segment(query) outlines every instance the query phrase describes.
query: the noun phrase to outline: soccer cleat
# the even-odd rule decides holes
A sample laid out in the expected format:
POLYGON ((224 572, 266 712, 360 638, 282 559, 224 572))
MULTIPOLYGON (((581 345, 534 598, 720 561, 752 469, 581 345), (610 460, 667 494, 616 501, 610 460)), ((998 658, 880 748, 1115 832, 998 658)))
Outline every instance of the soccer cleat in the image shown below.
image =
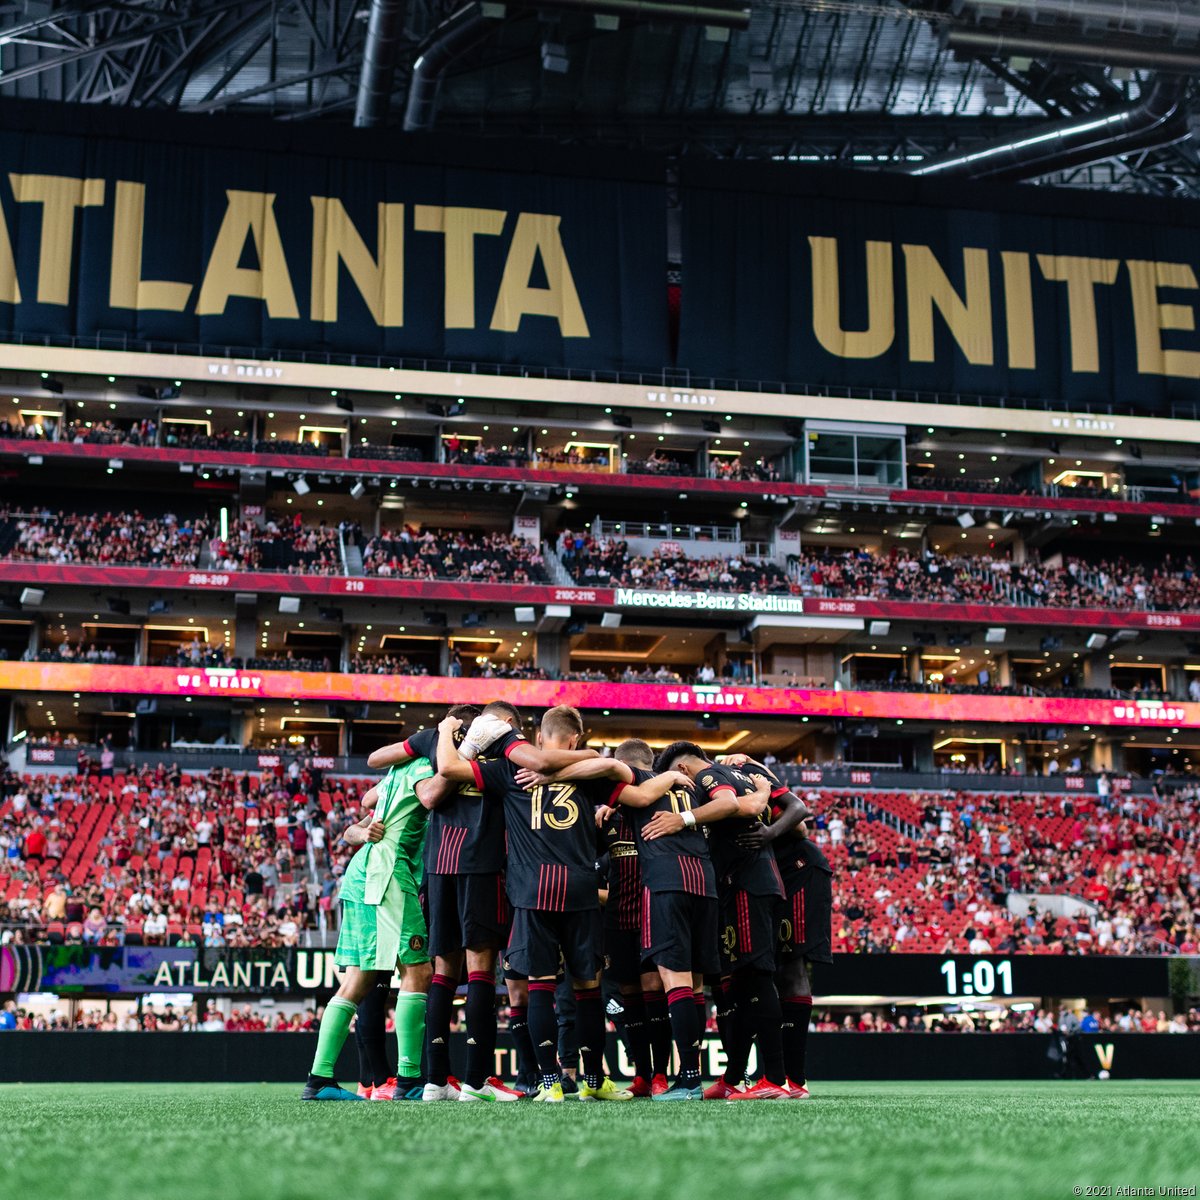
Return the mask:
POLYGON ((625 1101, 634 1099, 633 1092, 618 1087, 611 1078, 605 1077, 599 1086, 595 1088, 590 1087, 585 1081, 578 1082, 578 1092, 580 1100, 586 1102, 609 1101, 625 1101))
POLYGON ((671 1085, 664 1074, 655 1074, 651 1083, 651 1096, 657 1096, 662 1094, 671 1089, 671 1085))
POLYGON ((457 1100, 464 1102, 493 1102, 495 1098, 485 1083, 477 1088, 462 1081, 459 1085, 460 1092, 457 1100))
POLYGON ((509 1088, 499 1077, 493 1076, 486 1080, 484 1086, 491 1092, 493 1100, 500 1102, 514 1102, 523 1098, 523 1093, 513 1088, 509 1088))
POLYGON ((635 1077, 628 1089, 635 1098, 644 1098, 651 1095, 651 1085, 640 1075, 635 1077))
POLYGON ((543 1084, 539 1086, 537 1093, 533 1098, 534 1102, 555 1103, 560 1103, 565 1102, 563 1090, 561 1082, 548 1087, 543 1084))
POLYGON ((424 1097, 424 1082, 418 1077, 400 1078, 397 1082, 395 1100, 400 1101, 422 1102, 424 1097))
POLYGON ((656 1093, 652 1096, 652 1100, 667 1102, 699 1100, 704 1099, 704 1093, 699 1084, 693 1086, 677 1081, 665 1091, 656 1093))
POLYGON ((562 1075, 561 1082, 564 1094, 567 1096, 577 1095, 578 1091, 578 1085, 576 1079, 568 1075, 562 1075))
POLYGON ((370 1100, 374 1089, 372 1085, 364 1084, 360 1082, 357 1088, 357 1095, 364 1100, 370 1100))
POLYGON ((798 1084, 789 1079, 786 1084, 790 1099, 806 1099, 810 1098, 810 1092, 805 1084, 798 1084))
POLYGON ((422 1098, 423 1102, 451 1101, 457 1101, 461 1099, 461 1089, 458 1081, 449 1076, 445 1085, 438 1085, 431 1082, 424 1084, 422 1098))
POLYGON ((315 1083, 309 1082, 303 1089, 299 1099, 303 1101, 349 1101, 358 1102, 362 1101, 363 1097, 340 1086, 334 1081, 319 1081, 315 1083))
POLYGON ((389 1077, 384 1084, 375 1086, 367 1098, 374 1101, 395 1101, 398 1083, 397 1077, 389 1077))
POLYGON ((722 1075, 703 1092, 703 1099, 708 1100, 725 1100, 739 1093, 739 1089, 728 1083, 722 1075))
POLYGON ((515 1081, 513 1090, 517 1091, 523 1098, 532 1098, 536 1095, 540 1085, 536 1077, 523 1077, 519 1076, 515 1081))
POLYGON ((787 1100, 790 1094, 786 1088, 778 1086, 763 1078, 751 1086, 741 1091, 736 1092, 727 1098, 727 1102, 731 1102, 747 1100, 787 1100))

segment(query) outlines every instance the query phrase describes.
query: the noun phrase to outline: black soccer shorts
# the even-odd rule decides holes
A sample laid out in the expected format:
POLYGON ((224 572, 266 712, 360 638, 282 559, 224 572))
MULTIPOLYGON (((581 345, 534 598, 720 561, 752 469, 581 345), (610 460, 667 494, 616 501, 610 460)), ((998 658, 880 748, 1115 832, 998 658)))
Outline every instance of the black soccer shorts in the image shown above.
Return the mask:
POLYGON ((465 948, 478 949, 502 947, 506 942, 509 920, 509 912, 502 873, 471 875, 429 874, 424 881, 428 916, 429 948, 432 955, 445 957, 465 948))
POLYGON ((653 965, 645 961, 640 929, 622 929, 613 924, 606 923, 603 932, 604 972, 606 978, 619 985, 638 984, 644 970, 653 970, 653 965))
POLYGON ((718 927, 718 901, 714 898, 679 892, 651 892, 647 890, 644 894, 641 942, 644 954, 655 967, 672 971, 714 974, 720 970, 718 927))
POLYGON ((749 968, 769 972, 774 972, 778 929, 777 910, 781 900, 775 895, 758 896, 739 889, 725 893, 719 900, 719 929, 722 972, 730 972, 749 968))
POLYGON ((569 980, 584 982, 596 978, 601 971, 603 938, 601 913, 599 907, 581 911, 559 912, 514 908, 509 944, 504 956, 504 969, 532 978, 554 978, 562 968, 569 980))

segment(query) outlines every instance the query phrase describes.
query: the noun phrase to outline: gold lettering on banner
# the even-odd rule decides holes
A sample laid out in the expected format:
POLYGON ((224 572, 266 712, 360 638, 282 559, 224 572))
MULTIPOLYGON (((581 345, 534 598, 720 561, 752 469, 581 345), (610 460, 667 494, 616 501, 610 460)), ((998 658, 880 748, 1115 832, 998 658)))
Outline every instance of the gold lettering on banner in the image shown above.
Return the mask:
POLYGON ((105 179, 79 178, 65 176, 9 173, 14 197, 18 203, 34 203, 42 205, 42 213, 37 300, 43 304, 68 305, 70 300, 76 213, 79 208, 103 205, 105 195, 105 179))
POLYGON ((0 205, 0 303, 13 304, 21 304, 21 293, 15 265, 15 260, 6 217, 0 205))
POLYGON ((561 336, 587 338, 590 334, 560 235, 561 217, 549 214, 520 213, 509 250, 490 325, 492 331, 517 332, 522 318, 526 314, 551 317, 558 321, 561 336), (533 288, 529 283, 534 264, 540 253, 548 288, 533 288))
POLYGON ((376 325, 383 327, 401 327, 404 322, 404 204, 380 202, 377 207, 377 256, 372 256, 340 199, 313 196, 311 303, 312 320, 334 323, 338 318, 339 264, 343 263, 367 306, 376 325))
POLYGON ((1194 332, 1196 328, 1196 314, 1192 304, 1159 304, 1158 288, 1196 290, 1198 286, 1196 274, 1189 264, 1130 260, 1127 264, 1129 270, 1139 373, 1184 378, 1200 378, 1200 352, 1163 348, 1160 331, 1179 331, 1194 332))
POLYGON ((1030 254, 1024 252, 1002 251, 1001 256, 1004 281, 1008 364, 1011 369, 1036 370, 1036 343, 1034 325, 1030 254))
POLYGON ((423 232, 441 233, 444 237, 444 328, 474 329, 476 325, 475 312, 475 236, 497 236, 502 232, 506 214, 504 210, 426 205, 415 205, 414 210, 414 229, 423 232))
POLYGON ((221 315, 231 297, 238 296, 264 301, 270 318, 296 319, 299 312, 274 211, 275 194, 228 189, 226 193, 227 207, 206 268, 196 307, 196 315, 221 315), (259 265, 257 269, 238 267, 248 237, 253 239, 259 265))
POLYGON ((893 250, 890 242, 866 241, 866 258, 868 317, 867 329, 860 331, 847 331, 842 327, 838 243, 836 238, 809 236, 812 259, 813 329, 819 344, 828 352, 840 358, 867 359, 878 357, 891 348, 895 335, 895 310, 893 250))
POLYGON ((162 280, 145 280, 141 278, 144 232, 145 184, 117 179, 115 187, 112 250, 110 273, 109 305, 114 308, 145 310, 184 311, 192 290, 192 284, 162 280))
POLYGON ((905 244, 901 247, 905 257, 910 362, 935 362, 935 344, 933 326, 933 308, 937 308, 968 362, 977 365, 991 365, 993 361, 992 313, 988 256, 985 249, 963 248, 965 299, 959 296, 931 249, 927 246, 905 244))
POLYGON ((1095 290, 1097 284, 1110 285, 1115 282, 1120 264, 1118 259, 1101 259, 1073 256, 1039 255, 1038 261, 1043 274, 1048 281, 1066 283, 1071 347, 1072 371, 1078 373, 1097 373, 1099 369, 1099 350, 1095 290))

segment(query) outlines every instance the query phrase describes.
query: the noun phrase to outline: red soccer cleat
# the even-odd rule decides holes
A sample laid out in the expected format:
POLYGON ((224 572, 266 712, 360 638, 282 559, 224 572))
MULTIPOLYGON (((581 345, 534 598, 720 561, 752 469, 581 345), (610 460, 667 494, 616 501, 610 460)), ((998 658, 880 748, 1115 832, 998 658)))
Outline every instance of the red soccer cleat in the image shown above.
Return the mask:
POLYGON ((366 1085, 360 1082, 357 1088, 357 1095, 365 1100, 371 1100, 373 1089, 371 1085, 366 1085))
POLYGON ((367 1099, 375 1101, 394 1101, 396 1097, 396 1091, 398 1082, 396 1077, 389 1077, 385 1084, 375 1086, 367 1097, 367 1099))
POLYGON ((789 1098, 790 1094, 786 1088, 778 1086, 763 1078, 752 1086, 740 1091, 735 1092, 728 1097, 728 1102, 748 1100, 785 1100, 789 1098))
POLYGON ((645 1098, 651 1096, 651 1085, 647 1083, 644 1077, 639 1075, 634 1078, 628 1089, 635 1098, 645 1098))
POLYGON ((670 1090, 670 1083, 664 1074, 655 1074, 652 1080, 650 1090, 652 1096, 658 1096, 664 1094, 670 1090))
POLYGON ((804 1084, 798 1084, 789 1079, 786 1084, 786 1088, 790 1099, 805 1099, 810 1098, 810 1092, 804 1084))
POLYGON ((728 1084, 723 1076, 719 1078, 704 1091, 703 1100, 726 1100, 741 1093, 732 1085, 728 1084))
POLYGON ((485 1086, 491 1090, 494 1100, 504 1102, 512 1102, 525 1098, 523 1093, 507 1086, 500 1078, 494 1076, 487 1079, 485 1086))

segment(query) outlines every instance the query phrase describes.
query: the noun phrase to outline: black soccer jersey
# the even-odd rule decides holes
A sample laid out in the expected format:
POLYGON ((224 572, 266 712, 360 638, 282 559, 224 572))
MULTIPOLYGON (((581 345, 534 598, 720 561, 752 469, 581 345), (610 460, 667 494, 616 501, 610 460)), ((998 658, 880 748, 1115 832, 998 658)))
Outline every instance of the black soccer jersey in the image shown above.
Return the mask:
MULTIPOLYGON (((646 841, 643 835, 647 825, 657 812, 679 813, 695 807, 692 791, 684 786, 670 790, 652 805, 642 808, 622 808, 634 830, 642 884, 652 893, 683 892, 699 896, 716 897, 715 876, 706 837, 702 827, 683 830, 672 836, 646 841)), ((634 783, 640 785, 655 777, 655 772, 634 768, 634 783)))
POLYGON ((475 780, 487 804, 502 803, 508 838, 506 885, 510 902, 514 907, 547 911, 578 911, 598 908, 594 809, 610 800, 614 787, 604 780, 542 784, 527 791, 515 783, 516 768, 504 758, 477 759, 472 765, 475 780))
MULTIPOLYGON (((710 827, 710 852, 718 881, 723 888, 746 891, 752 895, 776 895, 782 897, 784 892, 775 858, 770 848, 748 849, 737 845, 738 835, 758 825, 760 818, 747 818, 738 816, 715 822, 710 827)), ((730 789, 737 796, 749 795, 756 790, 748 774, 739 768, 709 763, 697 776, 697 806, 730 789)))
POLYGON ((634 827, 630 819, 631 809, 618 807, 613 816, 606 822, 601 831, 601 846, 609 861, 607 877, 608 897, 605 909, 605 926, 625 930, 635 930, 641 928, 642 888, 643 884, 634 827))
MULTIPOLYGON (((757 762, 751 761, 743 764, 741 771, 761 774, 767 777, 772 785, 769 805, 762 818, 768 824, 777 819, 783 808, 773 803, 790 790, 771 769, 757 762)), ((794 831, 790 831, 777 837, 772 841, 771 846, 781 871, 793 864, 805 840, 794 831)))
MULTIPOLYGON (((484 802, 480 789, 472 784, 462 784, 429 817, 424 852, 425 871, 431 874, 490 874, 503 871, 505 863, 504 811, 500 806, 484 802)), ((415 757, 428 758, 436 767, 437 728, 420 730, 405 742, 405 748, 415 757)), ((489 747, 488 754, 505 755, 526 740, 514 730, 489 747)))

